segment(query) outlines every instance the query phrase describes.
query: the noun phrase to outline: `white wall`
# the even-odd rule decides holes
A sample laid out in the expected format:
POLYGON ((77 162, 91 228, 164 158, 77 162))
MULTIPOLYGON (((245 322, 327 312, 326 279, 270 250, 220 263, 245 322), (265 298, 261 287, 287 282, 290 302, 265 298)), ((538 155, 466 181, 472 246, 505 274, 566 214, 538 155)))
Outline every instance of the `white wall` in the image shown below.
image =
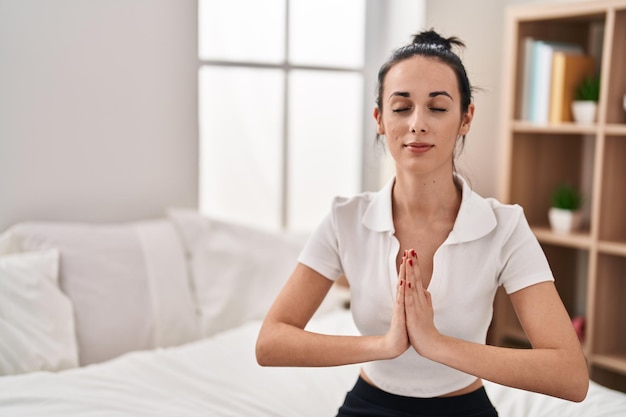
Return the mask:
POLYGON ((536 3, 566 3, 580 0, 474 0, 470 1, 456 0, 426 0, 425 27, 431 27, 447 36, 458 36, 467 44, 462 57, 471 83, 480 89, 475 95, 476 111, 471 130, 467 137, 466 147, 460 162, 460 171, 468 177, 474 189, 484 196, 497 196, 499 182, 498 175, 501 168, 499 158, 500 150, 501 92, 504 39, 504 18, 506 7, 513 4, 536 3))
POLYGON ((459 169, 469 180, 473 188, 484 196, 494 196, 498 188, 497 171, 500 167, 497 159, 499 155, 498 147, 499 122, 501 115, 499 111, 503 32, 504 1, 498 0, 456 1, 451 0, 427 1, 425 22, 427 27, 432 27, 445 36, 457 36, 464 41, 466 47, 461 57, 464 63, 471 83, 481 89, 473 95, 476 107, 474 120, 470 131, 466 138, 466 145, 459 164, 459 169))
MULTIPOLYGON (((35 219, 101 221, 121 221, 161 216, 167 206, 197 207, 198 184, 197 79, 197 0, 0 0, 0 230, 17 221, 35 219)), ((369 19, 377 20, 383 33, 376 40, 378 53, 369 54, 369 63, 377 68, 390 50, 410 40, 410 35, 420 29, 433 27, 447 35, 458 35, 468 44, 464 57, 471 81, 482 90, 476 94, 477 113, 460 166, 476 190, 486 196, 496 196, 498 186, 499 154, 500 93, 504 10, 508 4, 577 1, 573 0, 394 0, 392 8, 384 9, 382 1, 369 19)), ((366 122, 365 188, 375 190, 393 168, 376 157, 378 151, 370 148, 375 132, 369 118, 366 122), (376 173, 382 167, 382 180, 376 173)), ((374 103, 366 100, 369 113, 374 103)))
POLYGON ((375 140, 376 134, 376 124, 372 114, 375 105, 378 70, 387 59, 393 50, 407 44, 412 39, 412 35, 418 32, 424 23, 424 16, 425 0, 369 0, 367 23, 368 27, 366 44, 365 85, 364 115, 363 160, 363 190, 375 191, 381 188, 395 172, 395 163, 385 148, 384 140, 377 144, 375 140))
POLYGON ((125 221, 163 215, 169 205, 195 207, 197 203, 197 4, 195 0, 0 0, 0 231, 18 220, 125 221))

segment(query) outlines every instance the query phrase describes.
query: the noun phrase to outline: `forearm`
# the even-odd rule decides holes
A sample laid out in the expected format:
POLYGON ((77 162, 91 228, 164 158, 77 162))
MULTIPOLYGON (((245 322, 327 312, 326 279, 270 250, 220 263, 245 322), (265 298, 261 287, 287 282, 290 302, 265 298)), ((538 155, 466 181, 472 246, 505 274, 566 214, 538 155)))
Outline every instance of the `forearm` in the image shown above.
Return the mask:
POLYGON ((257 361, 263 366, 307 366, 314 367, 346 365, 380 359, 385 359, 389 357, 383 336, 338 336, 321 334, 307 331, 285 323, 273 323, 268 327, 264 326, 257 341, 256 350, 257 361))
POLYGON ((588 374, 585 362, 581 352, 574 350, 543 348, 535 349, 518 349, 498 347, 473 343, 445 336, 441 336, 435 344, 423 354, 430 359, 467 373, 499 384, 549 395, 573 401, 582 401, 587 393, 588 383, 588 374))

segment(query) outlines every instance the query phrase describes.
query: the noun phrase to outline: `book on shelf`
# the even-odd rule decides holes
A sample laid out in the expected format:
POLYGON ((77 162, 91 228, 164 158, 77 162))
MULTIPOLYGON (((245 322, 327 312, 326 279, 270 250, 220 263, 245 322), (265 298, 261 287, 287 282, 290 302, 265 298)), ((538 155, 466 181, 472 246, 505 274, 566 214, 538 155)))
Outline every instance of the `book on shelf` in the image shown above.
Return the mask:
POLYGON ((526 105, 526 109, 523 109, 522 114, 530 122, 544 124, 549 122, 550 112, 550 100, 552 76, 552 66, 554 53, 559 52, 566 52, 570 54, 583 54, 582 48, 578 45, 559 42, 551 42, 539 40, 532 40, 532 45, 526 45, 525 49, 530 55, 525 57, 524 60, 529 60, 528 65, 524 64, 524 69, 529 72, 523 75, 523 79, 528 83, 523 86, 523 91, 527 90, 528 95, 526 105))
POLYGON ((532 65, 533 65, 532 56, 533 46, 535 39, 531 37, 527 37, 523 39, 522 62, 520 68, 522 68, 522 80, 521 101, 520 105, 521 113, 521 120, 529 120, 530 106, 529 102, 530 100, 530 92, 532 65))
POLYGON ((585 77, 592 76, 594 72, 594 60, 591 56, 580 54, 574 54, 558 51, 553 54, 550 99, 549 122, 554 123, 568 122, 573 120, 571 108, 571 104, 574 99, 576 88, 585 77))

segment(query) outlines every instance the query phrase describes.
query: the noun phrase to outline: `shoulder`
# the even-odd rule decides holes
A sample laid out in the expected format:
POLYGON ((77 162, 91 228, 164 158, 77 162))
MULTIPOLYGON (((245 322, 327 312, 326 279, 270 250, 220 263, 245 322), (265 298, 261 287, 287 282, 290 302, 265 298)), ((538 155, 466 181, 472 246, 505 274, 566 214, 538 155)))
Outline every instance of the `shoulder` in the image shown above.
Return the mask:
POLYGON ((457 241, 462 242, 467 242, 480 239, 486 237, 505 239, 516 227, 524 217, 522 208, 518 205, 504 204, 494 198, 484 198, 465 185, 463 191, 463 197, 454 230, 454 235, 457 241))
POLYGON ((375 194, 370 192, 363 192, 352 196, 337 196, 332 200, 330 212, 330 220, 334 228, 337 232, 342 231, 354 231, 355 228, 360 229, 364 216, 370 206, 375 194))
POLYGON ((523 207, 517 204, 504 204, 493 198, 485 199, 492 209, 495 216, 497 225, 496 228, 498 236, 502 239, 503 243, 515 245, 530 241, 535 242, 536 238, 525 215, 523 207))
POLYGON ((331 210, 333 213, 352 214, 362 214, 366 211, 373 199, 376 193, 372 192, 364 192, 351 196, 336 196, 332 201, 331 206, 331 210))
POLYGON ((367 227, 379 231, 392 229, 391 208, 391 195, 395 178, 391 178, 380 190, 374 192, 370 191, 366 191, 349 197, 336 197, 332 204, 333 215, 340 217, 348 216, 351 220, 357 220, 367 227))
POLYGON ((501 202, 495 198, 484 198, 485 201, 499 220, 508 221, 515 221, 519 220, 519 218, 524 216, 524 212, 522 207, 517 204, 505 204, 501 202))
POLYGON ((365 233, 365 230, 376 232, 388 231, 393 230, 393 222, 391 210, 391 186, 389 185, 376 192, 363 192, 350 197, 337 197, 333 200, 331 212, 330 216, 334 226, 338 232, 353 233, 365 233))
POLYGON ((521 226, 529 229, 524 212, 523 207, 517 204, 505 204, 494 198, 486 198, 485 200, 493 212, 496 219, 497 230, 507 236, 509 236, 517 229, 521 226))

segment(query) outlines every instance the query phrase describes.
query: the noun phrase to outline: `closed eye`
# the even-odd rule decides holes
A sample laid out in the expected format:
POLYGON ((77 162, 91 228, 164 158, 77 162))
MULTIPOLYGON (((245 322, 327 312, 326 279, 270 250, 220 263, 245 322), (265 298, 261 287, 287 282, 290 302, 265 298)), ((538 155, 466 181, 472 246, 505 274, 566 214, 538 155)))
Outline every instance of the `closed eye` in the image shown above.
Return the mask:
POLYGON ((447 109, 443 108, 433 107, 428 108, 432 111, 437 112, 447 112, 447 109))
POLYGON ((401 107, 403 108, 392 109, 392 111, 396 113, 408 111, 410 110, 410 107, 401 107))

